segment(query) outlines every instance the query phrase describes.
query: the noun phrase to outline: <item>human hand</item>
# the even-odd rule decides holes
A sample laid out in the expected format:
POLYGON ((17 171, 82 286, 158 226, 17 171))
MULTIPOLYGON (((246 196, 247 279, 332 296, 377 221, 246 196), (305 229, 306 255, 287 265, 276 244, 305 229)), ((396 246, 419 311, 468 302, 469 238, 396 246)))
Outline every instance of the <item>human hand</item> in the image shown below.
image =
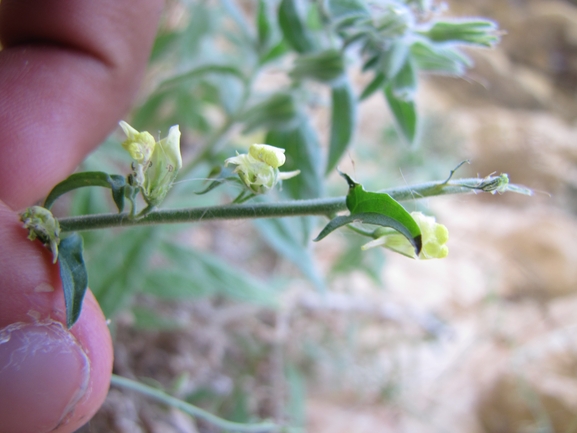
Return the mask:
POLYGON ((0 433, 72 432, 88 421, 101 405, 107 393, 112 367, 112 345, 105 319, 92 294, 87 291, 81 317, 71 330, 66 329, 64 302, 57 265, 52 264, 51 253, 38 242, 30 242, 17 213, 46 195, 50 188, 71 173, 90 151, 105 138, 128 109, 135 94, 146 64, 163 4, 163 0, 145 0, 137 2, 125 0, 1 0, 0 5, 0 40, 4 49, 0 53, 0 376, 0 433))

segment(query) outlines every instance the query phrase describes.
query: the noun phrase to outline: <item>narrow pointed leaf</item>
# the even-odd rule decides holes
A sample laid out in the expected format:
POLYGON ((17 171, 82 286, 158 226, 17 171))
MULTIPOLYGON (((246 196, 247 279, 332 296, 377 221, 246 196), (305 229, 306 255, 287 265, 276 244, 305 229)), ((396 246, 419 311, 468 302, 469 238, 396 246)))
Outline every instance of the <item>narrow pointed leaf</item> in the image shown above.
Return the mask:
POLYGON ((417 130, 417 116, 415 104, 413 100, 407 100, 400 98, 394 94, 391 84, 386 86, 384 90, 387 102, 396 121, 396 123, 403 137, 411 144, 414 142, 417 130))
POLYGON ((368 85, 364 89, 359 97, 359 101, 363 101, 370 96, 375 92, 383 87, 386 82, 386 78, 384 74, 378 73, 368 85))
POLYGON ((289 197, 303 199, 320 197, 323 193, 323 184, 322 177, 323 163, 319 141, 315 130, 304 116, 299 116, 299 126, 291 130, 270 130, 265 139, 266 143, 286 150, 286 162, 282 167, 282 171, 287 171, 300 170, 300 174, 293 178, 283 182, 282 189, 289 197))
POLYGON ((233 175, 234 169, 227 167, 218 167, 218 171, 215 171, 209 174, 209 179, 210 183, 203 189, 194 193, 198 195, 202 195, 207 193, 229 181, 237 180, 239 178, 233 175))
POLYGON ((333 231, 343 226, 354 223, 356 222, 393 228, 405 236, 413 245, 418 252, 421 248, 420 241, 420 234, 415 237, 413 235, 409 229, 397 219, 375 212, 362 212, 354 214, 335 217, 328 223, 314 240, 315 242, 321 240, 333 231))
POLYGON ((327 174, 331 172, 337 164, 351 142, 355 126, 356 108, 356 98, 348 81, 344 81, 343 83, 333 86, 332 91, 332 113, 330 139, 327 163, 326 172, 327 174))
POLYGON ((66 313, 66 323, 68 328, 71 328, 76 322, 81 314, 82 302, 88 286, 88 281, 87 272, 83 257, 83 244, 82 237, 76 233, 74 233, 60 241, 59 248, 59 264, 65 303, 66 313))
POLYGON ((300 0, 282 0, 279 7, 278 14, 279 24, 284 37, 290 46, 296 51, 301 53, 313 52, 316 44, 310 31, 305 25, 305 21, 301 15, 299 8, 300 0))
POLYGON ((61 195, 78 188, 93 186, 109 187, 112 191, 113 200, 121 213, 124 207, 124 188, 126 184, 126 180, 123 176, 117 175, 112 175, 102 172, 83 172, 73 174, 66 179, 55 186, 45 200, 44 207, 50 209, 54 203, 61 195))

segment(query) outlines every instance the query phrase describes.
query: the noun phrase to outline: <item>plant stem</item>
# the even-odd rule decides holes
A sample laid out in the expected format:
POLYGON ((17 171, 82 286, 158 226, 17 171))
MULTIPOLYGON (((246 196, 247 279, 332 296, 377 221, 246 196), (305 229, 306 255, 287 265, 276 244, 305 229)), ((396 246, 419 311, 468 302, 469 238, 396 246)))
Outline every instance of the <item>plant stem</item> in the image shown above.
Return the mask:
POLYGON ((239 432, 263 433, 268 432, 278 432, 281 426, 271 423, 245 424, 228 421, 218 417, 202 409, 177 398, 171 396, 160 390, 126 378, 112 374, 111 384, 120 387, 134 391, 147 396, 159 402, 176 408, 192 416, 203 420, 225 431, 239 432))
MULTIPOLYGON (((346 198, 342 197, 332 198, 290 201, 271 203, 252 203, 240 205, 236 204, 207 207, 156 210, 139 219, 131 219, 128 214, 102 214, 63 218, 59 219, 61 231, 66 232, 101 229, 113 227, 173 223, 196 222, 211 220, 246 219, 305 216, 306 215, 318 215, 329 216, 346 209, 346 198)), ((395 200, 402 201, 442 195, 469 193, 477 191, 482 192, 485 185, 496 179, 495 177, 489 177, 482 179, 474 178, 432 182, 380 191, 390 194, 395 200)))

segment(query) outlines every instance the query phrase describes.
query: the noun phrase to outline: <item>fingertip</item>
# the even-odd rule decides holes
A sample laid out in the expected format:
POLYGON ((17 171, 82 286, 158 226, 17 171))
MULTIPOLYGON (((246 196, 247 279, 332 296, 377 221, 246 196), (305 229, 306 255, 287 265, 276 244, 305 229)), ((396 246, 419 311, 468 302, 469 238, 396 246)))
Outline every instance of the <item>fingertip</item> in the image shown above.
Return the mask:
POLYGON ((51 264, 51 254, 37 241, 29 241, 17 215, 0 202, 0 243, 3 247, 0 251, 0 305, 0 433, 42 432, 43 426, 60 433, 73 432, 89 420, 99 408, 106 396, 111 376, 113 355, 111 338, 104 316, 91 292, 86 293, 80 318, 69 331, 65 326, 65 307, 57 265, 51 264), (9 424, 13 419, 16 424, 9 424))

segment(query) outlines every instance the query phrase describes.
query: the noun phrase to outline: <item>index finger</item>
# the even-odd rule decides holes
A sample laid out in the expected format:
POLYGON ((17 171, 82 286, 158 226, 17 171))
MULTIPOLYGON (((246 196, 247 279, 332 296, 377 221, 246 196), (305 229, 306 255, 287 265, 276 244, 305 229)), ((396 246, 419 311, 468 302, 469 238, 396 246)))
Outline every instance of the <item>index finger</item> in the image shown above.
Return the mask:
POLYGON ((16 210, 31 204, 46 194, 52 186, 71 173, 87 154, 108 135, 118 120, 128 109, 136 92, 146 64, 163 4, 162 0, 133 1, 121 0, 102 0, 97 2, 89 0, 1 0, 0 5, 0 39, 3 49, 0 54, 0 199, 16 210))

